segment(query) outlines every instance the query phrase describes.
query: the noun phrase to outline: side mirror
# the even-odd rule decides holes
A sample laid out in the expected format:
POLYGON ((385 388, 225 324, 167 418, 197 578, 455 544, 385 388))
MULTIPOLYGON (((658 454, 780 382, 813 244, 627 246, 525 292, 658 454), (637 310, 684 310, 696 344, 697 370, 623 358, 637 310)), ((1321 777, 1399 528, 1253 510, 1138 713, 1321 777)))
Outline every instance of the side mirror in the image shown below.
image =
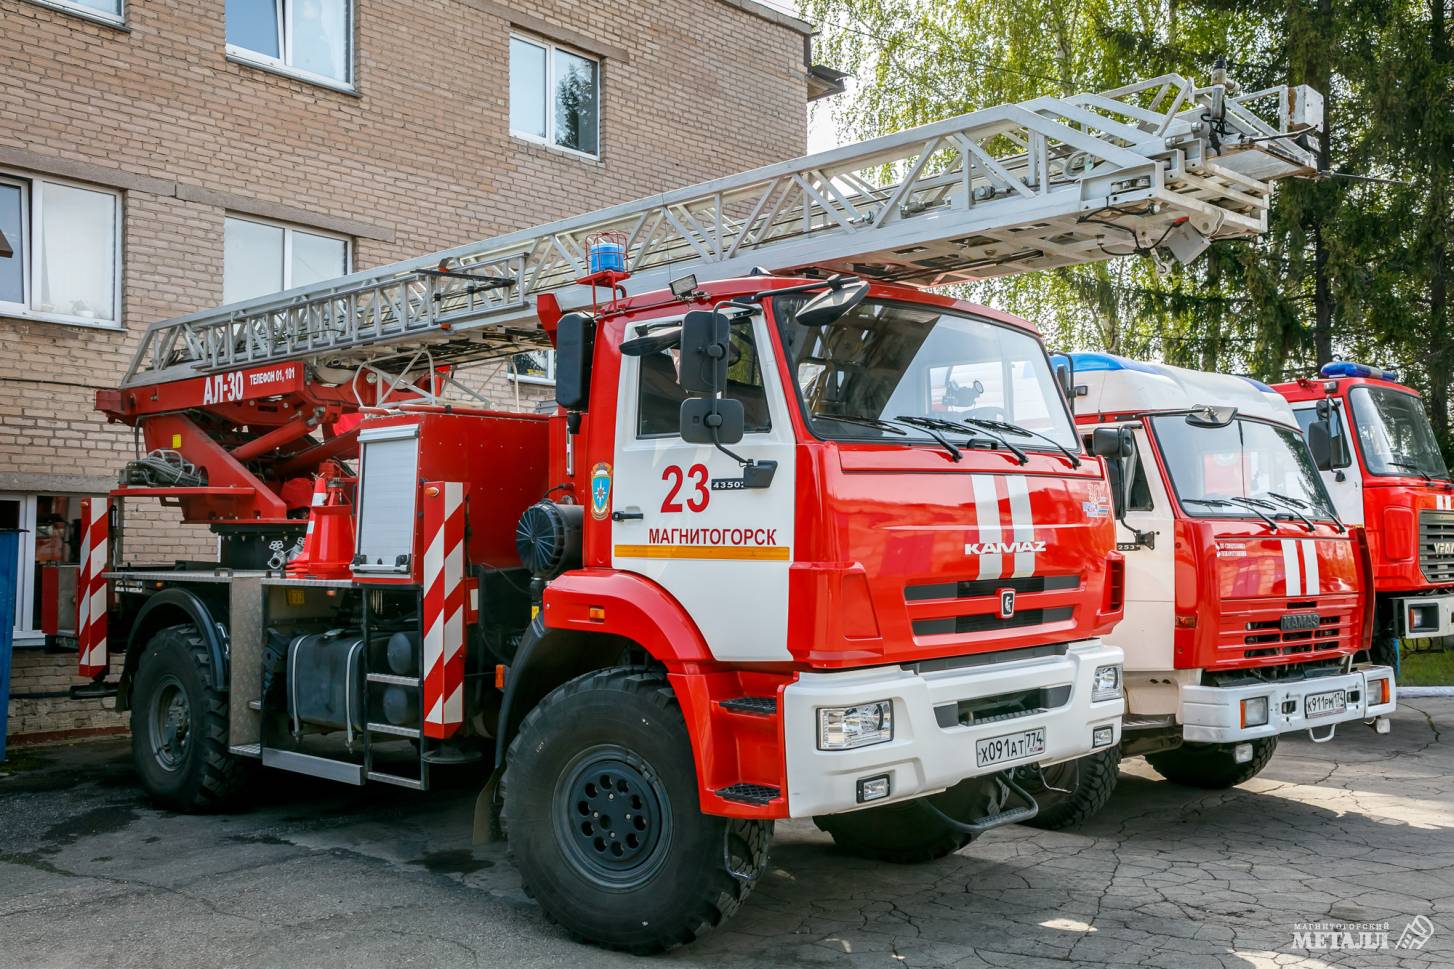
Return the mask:
POLYGON ((729 359, 730 322, 726 316, 712 311, 694 311, 686 314, 681 328, 681 361, 678 382, 687 393, 715 394, 726 384, 729 359))
POLYGON ((1075 388, 1074 383, 1074 364, 1068 354, 1057 353, 1050 356, 1050 360, 1056 380, 1066 400, 1074 411, 1075 388))
POLYGON ((1135 453, 1134 434, 1132 428, 1126 426, 1097 428, 1093 431, 1090 450, 1095 454, 1106 459, 1107 474, 1116 518, 1124 522, 1131 499, 1131 492, 1135 479, 1135 453))
POLYGON ((596 326, 594 318, 584 313, 574 312, 565 315, 558 321, 556 333, 556 377, 555 398, 559 406, 570 411, 586 410, 589 401, 591 369, 596 326))
POLYGON ((812 298, 795 313, 796 323, 806 326, 817 327, 831 324, 845 315, 861 303, 867 294, 869 286, 861 281, 834 288, 830 288, 812 298))
POLYGON ((680 410, 680 435, 686 443, 720 445, 737 443, 743 438, 745 425, 745 414, 742 401, 730 398, 701 397, 684 400, 680 410))
POLYGON ((1094 429, 1091 445, 1092 452, 1098 456, 1117 460, 1130 457, 1134 451, 1134 437, 1130 427, 1102 427, 1094 429))
POLYGON ((1331 430, 1329 425, 1325 420, 1319 419, 1309 424, 1306 434, 1307 444, 1317 468, 1322 471, 1332 470, 1332 453, 1331 430))

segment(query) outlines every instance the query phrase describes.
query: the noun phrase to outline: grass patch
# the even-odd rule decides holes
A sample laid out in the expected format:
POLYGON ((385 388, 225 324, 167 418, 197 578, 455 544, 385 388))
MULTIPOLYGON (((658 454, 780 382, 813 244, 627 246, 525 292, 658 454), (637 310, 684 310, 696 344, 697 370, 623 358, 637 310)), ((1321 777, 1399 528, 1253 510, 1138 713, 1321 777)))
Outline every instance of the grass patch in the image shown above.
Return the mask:
POLYGON ((1397 679, 1399 686, 1454 686, 1454 650, 1445 649, 1441 651, 1405 652, 1400 659, 1400 669, 1397 679))

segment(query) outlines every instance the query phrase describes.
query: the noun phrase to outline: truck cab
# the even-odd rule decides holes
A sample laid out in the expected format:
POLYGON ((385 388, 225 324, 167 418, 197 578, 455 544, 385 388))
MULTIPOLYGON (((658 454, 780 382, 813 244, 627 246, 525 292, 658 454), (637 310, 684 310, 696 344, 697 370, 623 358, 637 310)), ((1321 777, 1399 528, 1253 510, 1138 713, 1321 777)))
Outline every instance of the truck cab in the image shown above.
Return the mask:
POLYGON ((1276 385, 1274 389, 1288 400, 1313 449, 1323 480, 1341 518, 1364 526, 1368 537, 1376 602, 1373 649, 1378 660, 1396 665, 1400 640, 1454 636, 1454 487, 1418 393, 1397 382, 1396 372, 1341 360, 1324 366, 1318 376, 1276 385))
POLYGON ((1126 559, 1126 617, 1112 638, 1126 651, 1127 711, 1124 754, 1146 754, 1152 766, 1172 780, 1213 787, 1244 781, 1264 766, 1281 734, 1305 729, 1317 740, 1331 739, 1339 723, 1384 720, 1397 702, 1393 670, 1365 662, 1371 603, 1368 551, 1361 529, 1340 520, 1289 407, 1272 389, 1251 379, 1134 361, 1103 353, 1071 354, 1077 388, 1077 422, 1089 445, 1110 462, 1119 547, 1126 559))

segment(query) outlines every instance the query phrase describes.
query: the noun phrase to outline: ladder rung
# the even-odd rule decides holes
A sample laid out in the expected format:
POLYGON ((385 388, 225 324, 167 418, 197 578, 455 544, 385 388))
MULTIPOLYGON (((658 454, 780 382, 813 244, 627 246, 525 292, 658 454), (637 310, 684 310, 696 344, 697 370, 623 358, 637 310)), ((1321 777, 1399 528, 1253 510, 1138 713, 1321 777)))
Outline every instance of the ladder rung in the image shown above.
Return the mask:
POLYGON ((401 676, 392 674, 376 673, 368 673, 367 682, 418 688, 421 680, 417 677, 401 676))
POLYGON ((366 725, 367 729, 371 732, 381 733, 410 738, 420 738, 421 734, 420 730, 415 728, 397 726, 389 724, 371 722, 366 725))
POLYGON ((425 790, 425 784, 416 778, 408 778, 397 775, 374 771, 369 771, 366 777, 370 780, 417 790, 425 790))

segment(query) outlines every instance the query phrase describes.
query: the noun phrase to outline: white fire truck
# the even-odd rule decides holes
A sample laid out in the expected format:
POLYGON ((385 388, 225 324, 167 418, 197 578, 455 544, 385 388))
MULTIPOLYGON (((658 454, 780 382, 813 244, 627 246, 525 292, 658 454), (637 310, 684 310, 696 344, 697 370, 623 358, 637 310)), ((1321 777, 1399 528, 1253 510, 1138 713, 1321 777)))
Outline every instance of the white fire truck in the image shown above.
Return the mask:
POLYGON ((1191 258, 1211 240, 1260 234, 1274 180, 1311 171, 1319 97, 1303 87, 1248 92, 1168 76, 1106 92, 1006 105, 374 270, 151 325, 121 386, 98 394, 99 408, 145 441, 109 498, 88 505, 80 667, 131 712, 137 771, 153 798, 182 810, 216 808, 246 788, 253 767, 425 789, 440 765, 476 765, 484 823, 498 807, 524 883, 552 918, 594 943, 644 952, 685 942, 733 913, 765 868, 773 819, 812 816, 846 849, 901 862, 940 856, 992 827, 1034 817, 1038 766, 1116 746, 1122 718, 1121 651, 1101 641, 1121 615, 1125 584, 1102 463, 1080 449, 1063 393, 1032 324, 926 292, 925 288, 1102 259, 1131 247, 1159 258, 1191 258), (557 352, 556 414, 503 413, 453 394, 460 368, 540 348, 557 352), (133 497, 161 498, 220 536, 221 562, 148 565, 124 549, 123 507, 133 497), (110 649, 126 655, 119 683, 101 681, 110 649))

